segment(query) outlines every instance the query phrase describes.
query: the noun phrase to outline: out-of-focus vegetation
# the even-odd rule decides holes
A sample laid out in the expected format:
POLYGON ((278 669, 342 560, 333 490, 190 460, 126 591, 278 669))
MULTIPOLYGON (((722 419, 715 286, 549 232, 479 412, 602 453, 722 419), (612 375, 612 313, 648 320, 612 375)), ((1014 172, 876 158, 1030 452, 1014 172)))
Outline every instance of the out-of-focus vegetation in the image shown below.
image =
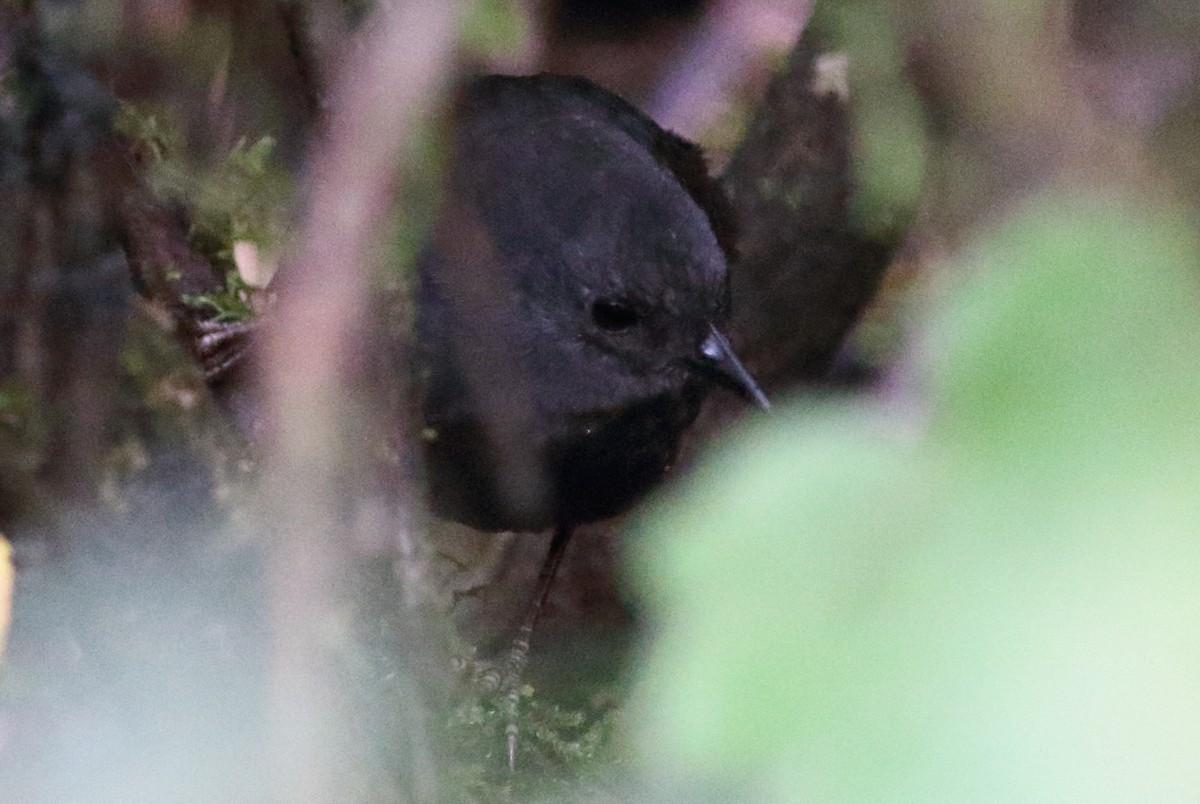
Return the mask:
MULTIPOLYGON (((1200 412, 1200 230, 1191 171, 1199 134, 1193 113, 1200 57, 1187 35, 1200 18, 1178 3, 1096 4, 912 3, 902 31, 922 94, 932 165, 908 253, 920 275, 904 284, 905 353, 878 394, 792 400, 776 414, 737 428, 684 485, 647 511, 629 537, 631 580, 650 610, 642 685, 628 716, 651 801, 1187 800, 1200 785, 1193 749, 1200 737, 1200 592, 1200 412)), ((915 150, 901 145, 858 163, 868 197, 889 198, 915 150)), ((886 104, 857 118, 860 126, 897 126, 879 141, 910 131, 911 112, 886 104)), ((839 10, 853 35, 885 14, 876 3, 839 10)))
POLYGON ((183 301, 207 312, 218 323, 246 320, 256 315, 255 289, 266 287, 287 244, 292 207, 293 180, 274 156, 276 141, 271 135, 263 135, 251 144, 242 136, 223 157, 207 168, 189 162, 188 155, 195 150, 187 147, 181 123, 165 110, 152 111, 124 103, 114 122, 114 131, 126 138, 143 162, 144 178, 152 194, 189 212, 188 241, 195 251, 225 276, 224 286, 207 293, 183 294, 183 301))
POLYGON ((919 343, 902 374, 903 391, 874 402, 793 403, 786 412, 746 427, 706 462, 686 488, 648 515, 633 537, 637 585, 650 601, 656 629, 635 720, 650 773, 687 800, 722 800, 730 794, 772 801, 983 800, 1184 800, 1200 785, 1193 749, 1199 739, 1200 507, 1195 491, 1200 481, 1200 368, 1200 256, 1194 211, 1131 195, 1068 186, 1039 194, 1001 218, 948 265, 942 297, 918 318, 919 343))
POLYGON ((898 9, 872 2, 821 4, 810 23, 811 36, 829 53, 837 54, 830 81, 842 80, 841 90, 852 96, 851 112, 854 119, 855 141, 851 166, 854 179, 851 214, 855 224, 873 237, 893 241, 904 238, 919 202, 926 168, 926 132, 916 92, 904 77, 905 43, 895 23, 898 9))

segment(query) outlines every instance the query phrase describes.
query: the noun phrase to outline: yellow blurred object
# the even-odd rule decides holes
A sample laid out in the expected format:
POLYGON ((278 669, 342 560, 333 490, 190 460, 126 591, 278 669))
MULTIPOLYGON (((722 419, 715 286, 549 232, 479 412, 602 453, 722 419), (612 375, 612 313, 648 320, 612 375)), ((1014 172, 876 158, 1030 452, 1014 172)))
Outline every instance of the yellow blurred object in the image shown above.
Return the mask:
POLYGON ((15 574, 12 561, 10 544, 0 533, 0 662, 2 660, 11 618, 11 608, 15 574))

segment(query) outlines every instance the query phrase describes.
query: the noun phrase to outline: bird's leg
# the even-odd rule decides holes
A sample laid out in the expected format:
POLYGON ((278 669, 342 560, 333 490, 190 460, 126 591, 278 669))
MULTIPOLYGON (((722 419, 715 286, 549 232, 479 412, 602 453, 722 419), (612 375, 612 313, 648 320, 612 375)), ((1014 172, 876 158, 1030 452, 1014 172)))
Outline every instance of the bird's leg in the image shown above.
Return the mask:
POLYGON ((540 571, 531 603, 511 645, 505 664, 502 690, 506 691, 505 706, 507 719, 506 732, 507 754, 509 770, 514 771, 518 730, 517 720, 523 672, 528 660, 532 634, 548 596, 572 531, 572 526, 556 526, 549 549, 540 571))

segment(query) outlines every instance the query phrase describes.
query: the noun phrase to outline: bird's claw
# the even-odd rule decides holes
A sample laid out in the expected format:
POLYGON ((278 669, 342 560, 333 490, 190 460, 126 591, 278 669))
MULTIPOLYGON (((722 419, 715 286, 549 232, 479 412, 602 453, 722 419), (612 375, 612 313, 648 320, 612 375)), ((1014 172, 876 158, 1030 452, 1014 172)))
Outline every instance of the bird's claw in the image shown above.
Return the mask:
POLYGON ((241 362, 245 356, 250 338, 258 328, 258 323, 255 319, 233 322, 222 322, 208 320, 194 322, 193 346, 206 380, 211 382, 220 378, 241 362))

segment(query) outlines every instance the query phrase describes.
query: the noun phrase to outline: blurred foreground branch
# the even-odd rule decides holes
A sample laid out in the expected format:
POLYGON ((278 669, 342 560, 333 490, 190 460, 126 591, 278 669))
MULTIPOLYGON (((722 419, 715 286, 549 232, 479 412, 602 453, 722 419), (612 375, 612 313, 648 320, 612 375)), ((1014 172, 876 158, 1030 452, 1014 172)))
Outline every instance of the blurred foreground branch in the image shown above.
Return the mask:
POLYGON ((299 253, 285 269, 261 358, 272 429, 268 519, 271 537, 269 581, 273 612, 275 793, 280 801, 332 801, 344 799, 347 779, 329 745, 355 733, 343 695, 337 628, 350 596, 345 588, 353 561, 353 546, 343 537, 358 501, 362 469, 371 463, 363 441, 344 439, 360 419, 353 415, 363 401, 346 395, 361 383, 355 371, 366 348, 363 314, 367 309, 367 285, 384 243, 381 227, 389 210, 403 144, 414 120, 430 109, 447 77, 461 4, 420 0, 392 6, 382 4, 366 25, 364 38, 333 83, 328 133, 314 147, 307 175, 309 181, 299 253))

